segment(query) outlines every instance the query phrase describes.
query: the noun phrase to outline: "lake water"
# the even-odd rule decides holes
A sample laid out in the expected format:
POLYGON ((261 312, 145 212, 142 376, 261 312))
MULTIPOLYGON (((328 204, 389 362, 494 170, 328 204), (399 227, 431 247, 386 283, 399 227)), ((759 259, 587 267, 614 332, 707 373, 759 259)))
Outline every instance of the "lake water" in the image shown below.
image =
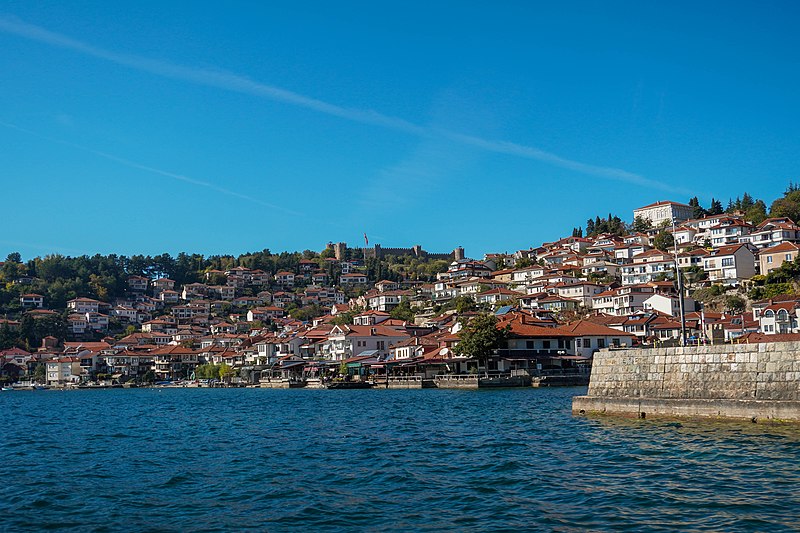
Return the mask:
POLYGON ((0 531, 55 529, 94 531, 364 530, 551 531, 787 531, 800 529, 800 428, 731 423, 704 423, 575 418, 570 413, 571 396, 586 392, 582 389, 445 390, 374 390, 166 389, 0 392, 0 531))

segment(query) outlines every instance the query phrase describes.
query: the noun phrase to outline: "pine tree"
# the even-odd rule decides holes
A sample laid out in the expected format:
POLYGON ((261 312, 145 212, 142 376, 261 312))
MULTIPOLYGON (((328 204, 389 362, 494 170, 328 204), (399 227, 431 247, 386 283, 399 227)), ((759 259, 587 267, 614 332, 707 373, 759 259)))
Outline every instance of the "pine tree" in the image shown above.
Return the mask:
POLYGON ((695 196, 689 200, 688 205, 693 208, 693 213, 692 218, 698 219, 704 217, 706 214, 706 210, 701 206, 697 197, 695 196))
POLYGON ((716 199, 712 198, 711 202, 710 207, 707 212, 710 215, 719 215, 723 213, 723 210, 721 201, 716 199))
POLYGON ((754 205, 754 201, 752 196, 745 192, 742 197, 741 203, 740 205, 740 209, 746 212, 748 210, 754 205))

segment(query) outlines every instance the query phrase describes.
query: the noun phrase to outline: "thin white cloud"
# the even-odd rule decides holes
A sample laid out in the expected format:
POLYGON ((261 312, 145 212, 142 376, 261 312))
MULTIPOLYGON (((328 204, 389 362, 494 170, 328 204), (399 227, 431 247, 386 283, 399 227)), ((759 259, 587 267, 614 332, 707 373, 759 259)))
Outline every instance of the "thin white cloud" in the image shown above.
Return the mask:
POLYGON ((0 15, 0 31, 28 39, 71 50, 137 70, 144 71, 164 77, 251 95, 289 104, 356 122, 378 126, 420 136, 439 136, 490 152, 531 159, 596 177, 626 182, 641 186, 675 193, 688 194, 686 190, 623 170, 579 162, 533 147, 505 141, 485 139, 446 130, 427 128, 396 117, 389 116, 375 111, 343 107, 274 86, 254 81, 246 77, 222 70, 182 66, 163 61, 109 51, 22 21, 16 17, 8 15, 0 15))
POLYGON ((257 198, 215 185, 215 184, 142 164, 103 151, 97 150, 64 140, 48 137, 10 123, 0 121, 1 126, 28 134, 44 140, 77 149, 118 163, 128 167, 163 176, 194 185, 207 188, 216 192, 248 201, 277 211, 296 216, 301 216, 299 213, 271 203, 265 202, 257 198))

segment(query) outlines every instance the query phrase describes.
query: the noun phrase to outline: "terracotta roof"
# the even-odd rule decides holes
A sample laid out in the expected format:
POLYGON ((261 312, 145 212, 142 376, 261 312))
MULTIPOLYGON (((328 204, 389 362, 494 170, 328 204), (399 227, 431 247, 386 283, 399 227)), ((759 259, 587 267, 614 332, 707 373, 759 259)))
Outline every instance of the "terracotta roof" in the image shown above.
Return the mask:
POLYGON ((796 244, 789 242, 784 242, 777 245, 767 248, 760 250, 759 255, 774 253, 785 252, 793 252, 800 251, 800 247, 796 244))
POLYGON ((723 246, 712 251, 711 255, 715 256, 732 255, 736 253, 740 248, 744 247, 746 248, 744 244, 736 244, 734 245, 723 246))
POLYGON ((744 335, 738 339, 738 343, 755 343, 778 342, 793 342, 800 341, 800 333, 788 334, 769 334, 769 335, 762 333, 751 332, 744 335))
POLYGON ((632 337, 635 336, 606 326, 598 323, 586 320, 580 320, 561 327, 561 328, 571 332, 577 336, 583 336, 587 335, 592 336, 616 336, 614 337, 625 336, 632 337))
POLYGON ((691 206, 677 202, 669 201, 658 201, 656 202, 639 208, 635 210, 645 209, 665 205, 673 205, 685 207, 691 207, 691 206))

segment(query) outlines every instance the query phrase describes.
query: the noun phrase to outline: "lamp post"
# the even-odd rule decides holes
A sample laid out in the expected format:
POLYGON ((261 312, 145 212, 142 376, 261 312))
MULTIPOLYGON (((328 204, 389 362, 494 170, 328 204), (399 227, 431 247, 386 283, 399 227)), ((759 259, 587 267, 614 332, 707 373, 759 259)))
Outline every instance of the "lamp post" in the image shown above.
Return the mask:
POLYGON ((681 273, 679 268, 678 255, 678 250, 676 234, 676 220, 673 216, 672 221, 674 252, 675 273, 677 281, 677 285, 679 296, 679 308, 681 324, 681 346, 686 346, 686 326, 684 308, 684 299, 682 279, 681 273))

